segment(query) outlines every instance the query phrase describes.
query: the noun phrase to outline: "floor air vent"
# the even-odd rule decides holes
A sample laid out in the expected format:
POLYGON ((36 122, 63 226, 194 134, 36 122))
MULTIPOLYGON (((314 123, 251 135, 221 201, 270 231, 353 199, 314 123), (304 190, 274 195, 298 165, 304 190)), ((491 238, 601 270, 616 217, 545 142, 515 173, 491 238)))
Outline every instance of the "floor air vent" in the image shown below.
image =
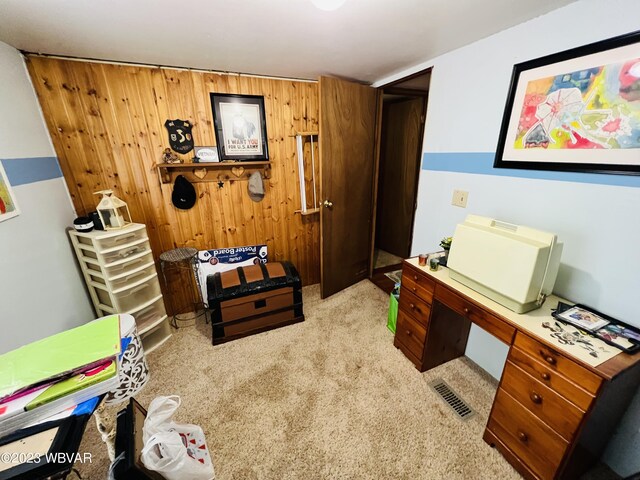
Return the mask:
POLYGON ((428 384, 461 419, 465 420, 474 416, 476 412, 463 400, 455 393, 443 379, 439 378, 428 383, 428 384))

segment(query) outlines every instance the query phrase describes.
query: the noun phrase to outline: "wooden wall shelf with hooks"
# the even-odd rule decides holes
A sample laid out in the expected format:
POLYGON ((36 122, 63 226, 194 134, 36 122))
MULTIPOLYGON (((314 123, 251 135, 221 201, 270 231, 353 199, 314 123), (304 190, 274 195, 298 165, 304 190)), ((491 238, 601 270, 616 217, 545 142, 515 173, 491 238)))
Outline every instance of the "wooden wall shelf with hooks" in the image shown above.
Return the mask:
POLYGON ((257 171, 261 172, 262 177, 266 179, 270 178, 271 165, 269 161, 243 161, 241 162, 217 162, 195 163, 176 163, 172 164, 164 163, 156 165, 160 181, 165 184, 173 183, 178 175, 182 175, 190 182, 195 183, 204 182, 235 181, 248 180, 251 174, 257 171))

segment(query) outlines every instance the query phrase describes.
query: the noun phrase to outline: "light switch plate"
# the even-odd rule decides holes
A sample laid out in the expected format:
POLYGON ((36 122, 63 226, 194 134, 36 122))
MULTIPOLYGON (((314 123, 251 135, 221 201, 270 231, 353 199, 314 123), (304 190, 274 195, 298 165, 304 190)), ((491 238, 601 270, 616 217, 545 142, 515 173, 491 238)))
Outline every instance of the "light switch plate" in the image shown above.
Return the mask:
POLYGON ((453 193, 452 201, 452 205, 464 208, 466 208, 467 203, 468 193, 467 191, 459 190, 454 190, 453 193))

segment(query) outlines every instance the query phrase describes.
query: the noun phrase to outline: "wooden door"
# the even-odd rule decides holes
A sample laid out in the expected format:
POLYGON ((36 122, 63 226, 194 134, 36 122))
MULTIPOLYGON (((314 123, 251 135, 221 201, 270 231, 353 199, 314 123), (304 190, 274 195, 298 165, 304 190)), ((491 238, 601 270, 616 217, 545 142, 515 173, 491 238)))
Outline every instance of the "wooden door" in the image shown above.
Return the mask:
POLYGON ((385 102, 383 110, 380 168, 379 174, 375 247, 406 259, 410 254, 418 175, 422 141, 422 119, 424 103, 423 97, 406 100, 385 102))
POLYGON ((328 77, 321 77, 319 83, 320 108, 319 133, 321 192, 321 277, 321 292, 323 299, 367 277, 372 237, 373 194, 375 135, 378 92, 370 87, 328 77))

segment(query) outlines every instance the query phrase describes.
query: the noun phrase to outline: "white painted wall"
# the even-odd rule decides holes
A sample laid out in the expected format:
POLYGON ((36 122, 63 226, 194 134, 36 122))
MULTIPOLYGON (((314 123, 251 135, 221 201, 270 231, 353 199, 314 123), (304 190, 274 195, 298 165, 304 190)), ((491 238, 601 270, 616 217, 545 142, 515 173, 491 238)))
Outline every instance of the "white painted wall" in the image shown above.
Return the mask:
MULTIPOLYGON (((414 235, 413 254, 434 250, 442 237, 453 233, 455 227, 469 212, 556 232, 565 243, 560 274, 555 291, 572 300, 585 303, 639 327, 638 294, 640 290, 640 188, 559 181, 422 170, 414 235), (467 209, 450 206, 453 188, 470 191, 467 209)), ((381 85, 433 65, 424 146, 424 152, 495 152, 513 64, 640 29, 640 3, 636 0, 583 0, 377 82, 381 85)), ((639 391, 603 458, 618 474, 627 476, 640 470, 640 395, 639 391)), ((494 375, 499 376, 507 352, 496 339, 473 331, 466 354, 494 375)))
MULTIPOLYGON (((21 211, 21 215, 0 223, 0 338, 0 354, 27 343, 84 323, 94 317, 81 277, 77 270, 65 230, 71 224, 75 216, 66 186, 62 177, 49 180, 21 185, 13 188, 21 211)), ((0 118, 4 119, 0 132, 0 159, 51 157, 55 155, 38 103, 22 58, 17 50, 0 42, 0 118)))

